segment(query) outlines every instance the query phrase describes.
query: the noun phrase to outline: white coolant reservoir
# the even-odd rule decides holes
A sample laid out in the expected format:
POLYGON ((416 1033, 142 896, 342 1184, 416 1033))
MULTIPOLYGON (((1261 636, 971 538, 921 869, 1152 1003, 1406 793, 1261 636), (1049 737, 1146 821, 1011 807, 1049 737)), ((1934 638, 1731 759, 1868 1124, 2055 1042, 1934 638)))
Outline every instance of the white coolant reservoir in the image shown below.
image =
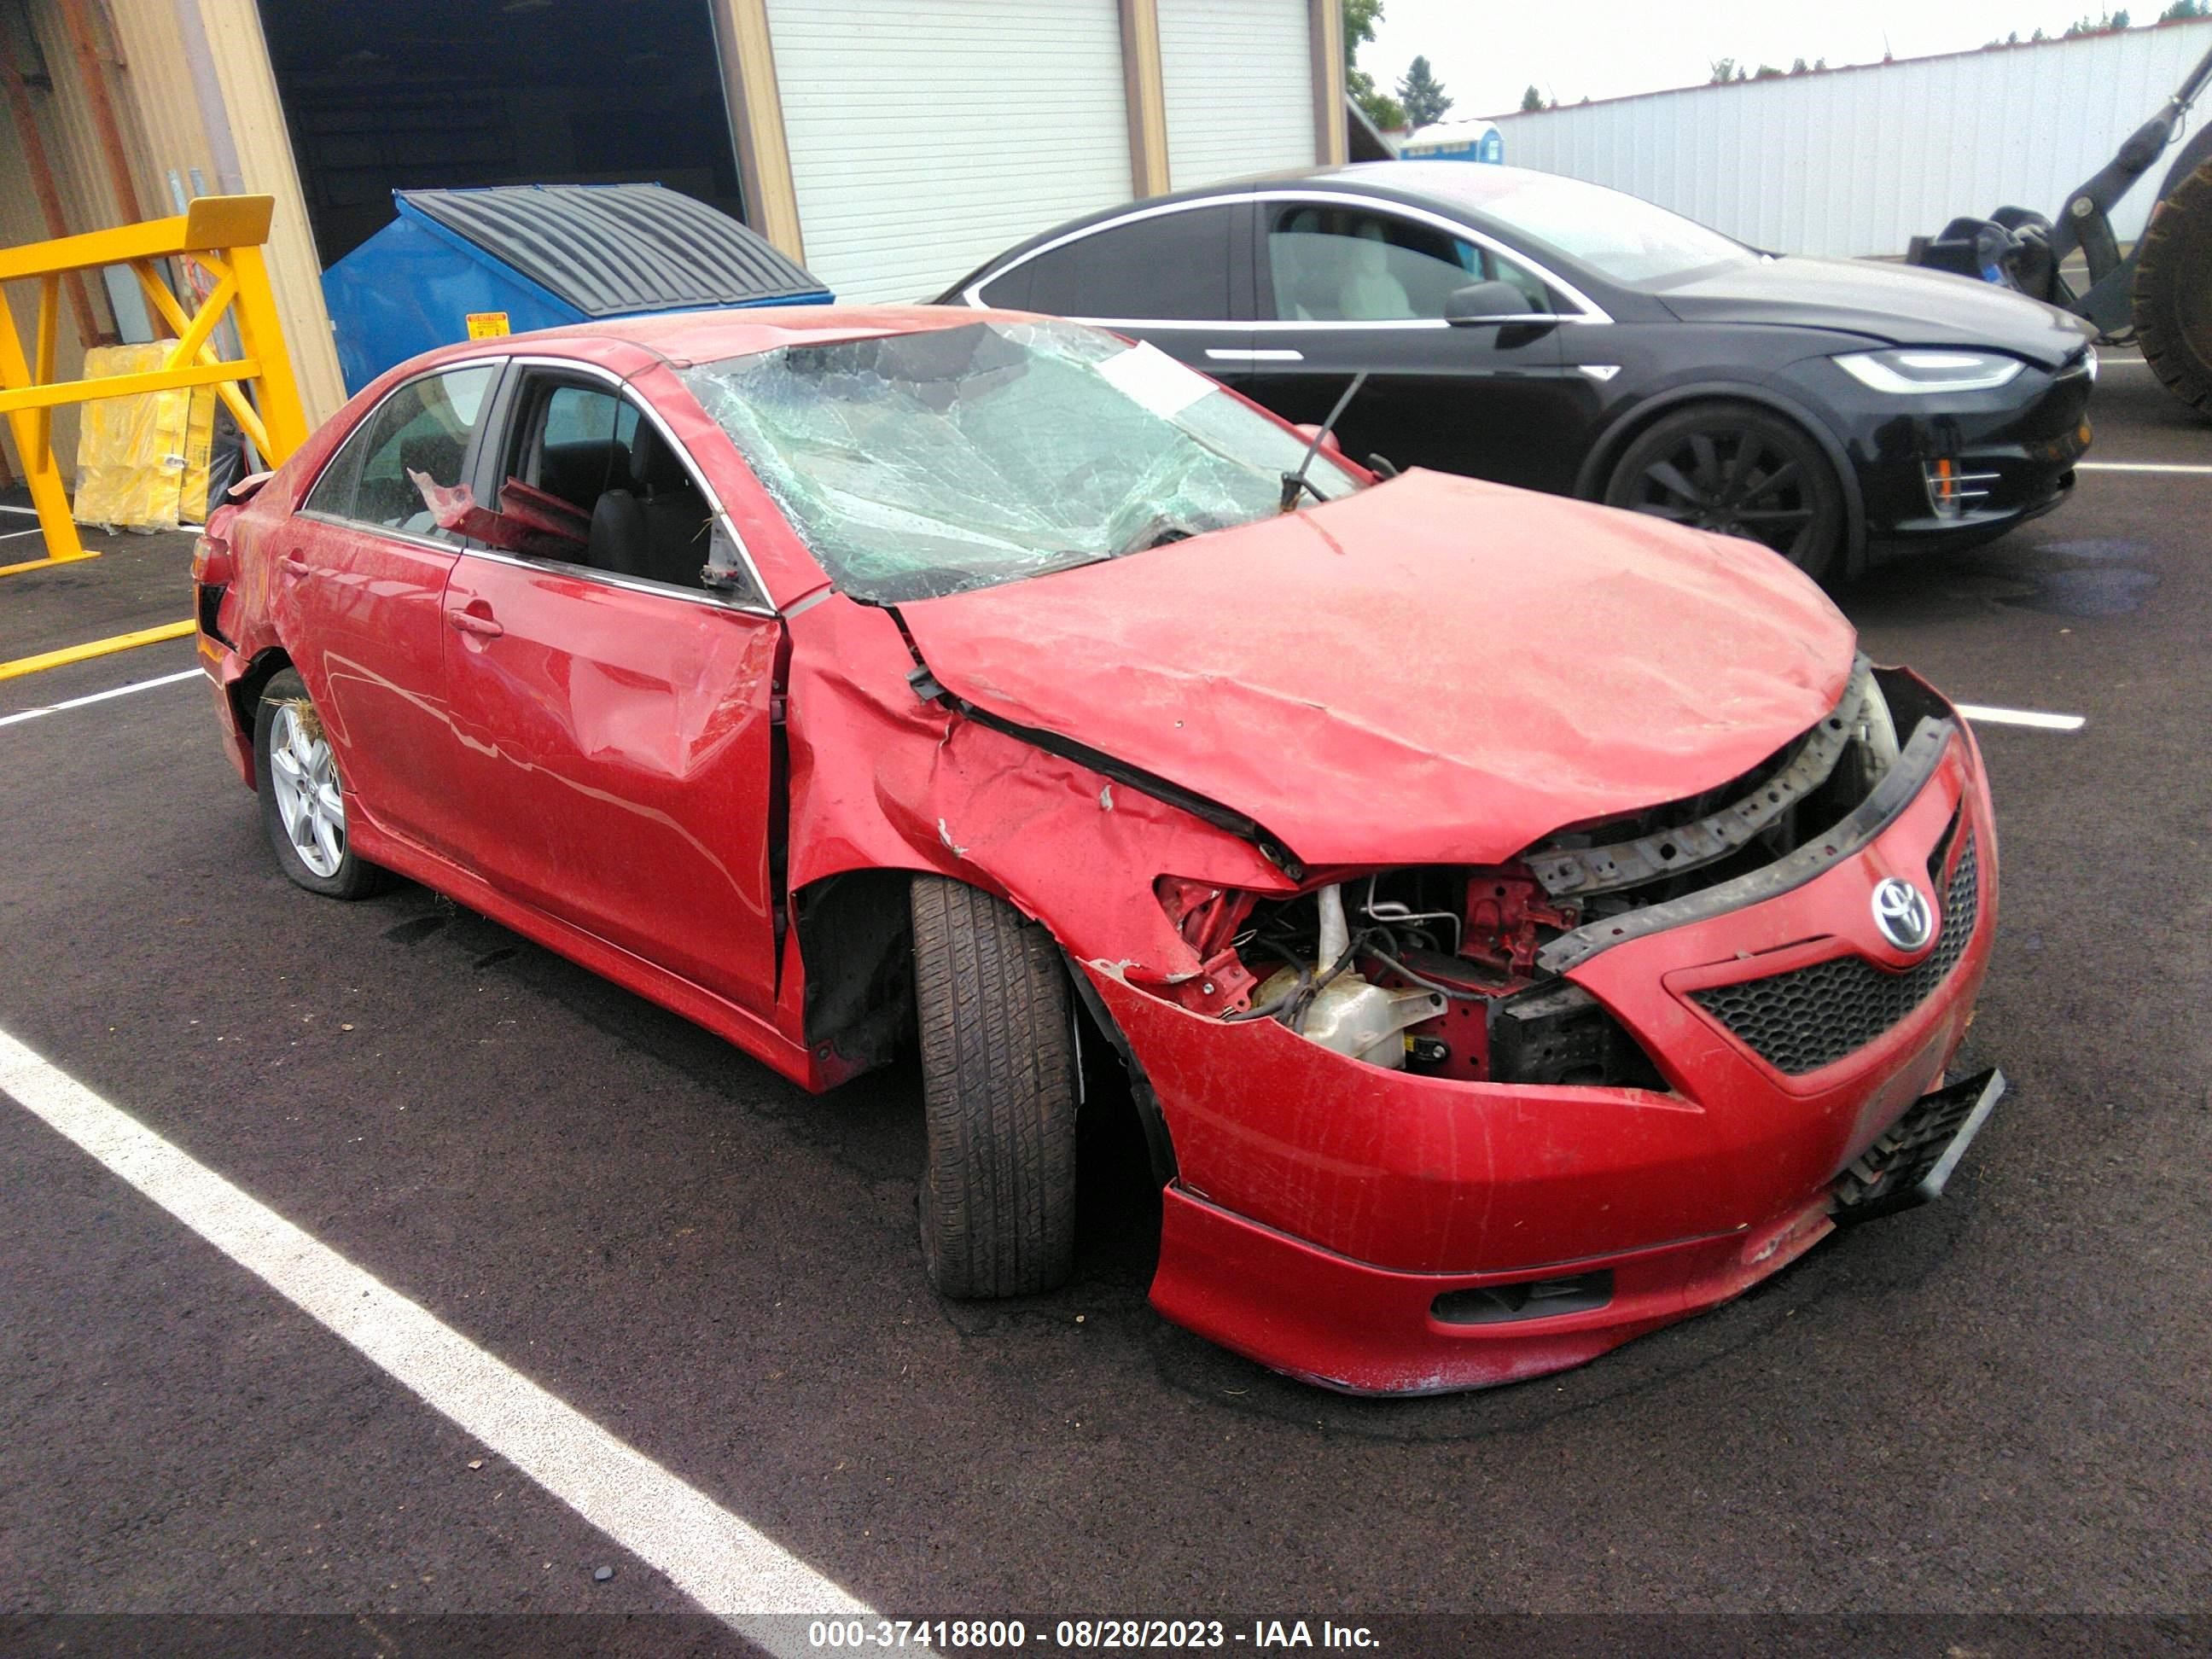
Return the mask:
MULTIPOLYGON (((1401 1070, 1407 1056, 1403 1030, 1444 1012, 1445 998, 1421 989, 1393 991, 1371 984, 1349 969, 1319 991, 1307 1010, 1299 1034, 1323 1047, 1383 1067, 1401 1070)), ((1255 994, 1255 1004, 1264 1004, 1287 994, 1298 982, 1297 970, 1286 968, 1270 978, 1255 994)))

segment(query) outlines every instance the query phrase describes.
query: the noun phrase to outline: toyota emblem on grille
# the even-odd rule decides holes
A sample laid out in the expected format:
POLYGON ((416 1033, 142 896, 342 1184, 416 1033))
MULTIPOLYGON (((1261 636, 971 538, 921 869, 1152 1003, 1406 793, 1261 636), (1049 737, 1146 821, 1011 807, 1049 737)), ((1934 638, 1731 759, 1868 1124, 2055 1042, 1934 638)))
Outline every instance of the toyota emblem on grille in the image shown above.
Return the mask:
POLYGON ((1929 899, 1908 880, 1893 877, 1885 879, 1873 890, 1872 907, 1875 921, 1883 938, 1899 951, 1915 951, 1927 945, 1934 929, 1933 910, 1929 899))

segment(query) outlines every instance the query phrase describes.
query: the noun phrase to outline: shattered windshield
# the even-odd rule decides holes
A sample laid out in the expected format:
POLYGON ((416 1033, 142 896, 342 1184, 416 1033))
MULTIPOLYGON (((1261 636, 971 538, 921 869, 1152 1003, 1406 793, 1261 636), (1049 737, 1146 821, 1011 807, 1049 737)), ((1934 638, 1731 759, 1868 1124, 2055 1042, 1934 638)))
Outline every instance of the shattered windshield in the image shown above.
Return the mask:
MULTIPOLYGON (((1159 350, 1065 322, 985 323, 781 349, 691 368, 683 377, 707 411, 720 424, 838 586, 859 598, 884 603, 941 596, 1131 553, 1273 514, 1307 445, 1159 350)), ((1324 500, 1351 493, 1357 481, 1323 453, 1308 475, 1324 500)))

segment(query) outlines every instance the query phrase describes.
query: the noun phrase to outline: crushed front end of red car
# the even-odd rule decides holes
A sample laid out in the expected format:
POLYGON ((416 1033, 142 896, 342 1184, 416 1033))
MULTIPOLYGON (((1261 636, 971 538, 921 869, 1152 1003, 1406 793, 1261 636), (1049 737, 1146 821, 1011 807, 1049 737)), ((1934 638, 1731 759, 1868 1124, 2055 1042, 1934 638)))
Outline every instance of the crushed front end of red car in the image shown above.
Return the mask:
POLYGON ((1849 627, 1813 586, 1758 550, 1492 489, 1418 476, 1306 514, 1155 554, 1152 591, 1244 592, 1239 639, 1172 640, 1129 564, 902 607, 899 622, 939 742, 908 811, 1061 938, 1099 1022, 1121 1046, 1164 1167, 1164 1225, 1152 1300, 1167 1317, 1277 1369, 1342 1389, 1396 1394, 1493 1385, 1556 1370, 1734 1296, 1802 1255, 1876 1185, 1889 1194, 1964 1148, 2002 1080, 1941 1095, 1986 966, 1994 928, 1996 850, 1987 787, 1966 726, 1922 681, 1856 658, 1849 627), (1407 630, 1396 655, 1331 651, 1395 613, 1407 630), (1121 793, 1177 827, 1091 829, 1121 793), (1480 507, 1487 547, 1462 556, 1449 497, 1480 507), (1243 876, 1191 851, 1243 841, 1243 876), (1055 778, 1017 806, 1007 778, 1055 778))
MULTIPOLYGON (((1502 1383, 1558 1370, 1733 1296, 1798 1257, 1848 1214, 1915 1110, 1953 1133, 1914 1143, 1924 1167, 1962 1150, 2002 1080, 1978 1081, 1970 1125, 1936 1092, 1972 1013, 1993 933, 1996 848, 1985 785, 1966 730, 1910 676, 1863 679, 1920 714, 1896 759, 1847 811, 1779 854, 1766 837, 1644 892, 1620 885, 1577 902, 1565 889, 1605 865, 1621 825, 1583 832, 1564 859, 1538 849, 1510 867, 1374 872, 1259 909, 1245 936, 1253 962, 1282 963, 1261 991, 1350 962, 1331 985, 1379 999, 1438 988, 1403 1026, 1400 1044, 1350 1054, 1280 1019, 1213 1020, 1135 988, 1105 963, 1086 963, 1087 979, 1139 1061, 1176 1149, 1154 1302, 1176 1322, 1294 1375, 1359 1392, 1419 1392, 1502 1383), (1894 881, 1930 897, 1926 935, 1904 949, 1884 935, 1876 896, 1894 881), (1341 902, 1350 943, 1315 950, 1306 914, 1341 902)), ((1771 805, 1787 760, 1716 805, 1704 799, 1629 826, 1663 856, 1679 830, 1771 805)), ((1838 805, 1861 786, 1831 775, 1824 786, 1838 805)))

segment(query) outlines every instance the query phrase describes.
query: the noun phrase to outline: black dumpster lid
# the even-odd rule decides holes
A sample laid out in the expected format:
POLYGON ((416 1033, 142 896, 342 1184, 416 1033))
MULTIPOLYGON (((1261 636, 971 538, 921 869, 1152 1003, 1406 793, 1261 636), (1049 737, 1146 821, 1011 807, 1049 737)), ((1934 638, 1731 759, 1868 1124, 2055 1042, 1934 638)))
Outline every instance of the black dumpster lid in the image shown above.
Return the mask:
POLYGON ((558 185, 394 191, 399 200, 468 240, 590 317, 822 295, 824 284, 747 228, 707 204, 656 184, 558 185))

